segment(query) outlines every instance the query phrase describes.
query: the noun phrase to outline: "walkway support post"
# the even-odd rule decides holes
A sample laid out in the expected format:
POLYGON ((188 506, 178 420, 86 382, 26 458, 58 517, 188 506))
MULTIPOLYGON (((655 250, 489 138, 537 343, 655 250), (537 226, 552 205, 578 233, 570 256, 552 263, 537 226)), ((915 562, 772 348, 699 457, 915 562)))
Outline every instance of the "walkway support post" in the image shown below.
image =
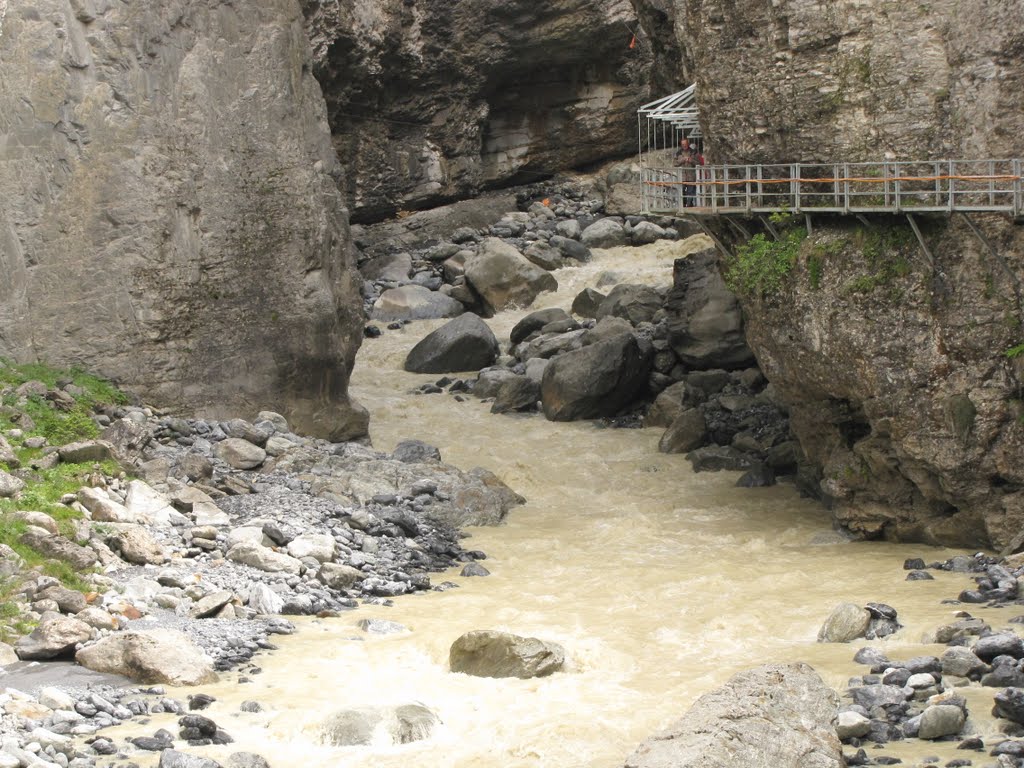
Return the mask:
POLYGON ((933 272, 935 268, 934 259, 932 254, 925 241, 917 223, 913 215, 908 213, 906 216, 917 238, 921 248, 927 260, 929 266, 933 272))

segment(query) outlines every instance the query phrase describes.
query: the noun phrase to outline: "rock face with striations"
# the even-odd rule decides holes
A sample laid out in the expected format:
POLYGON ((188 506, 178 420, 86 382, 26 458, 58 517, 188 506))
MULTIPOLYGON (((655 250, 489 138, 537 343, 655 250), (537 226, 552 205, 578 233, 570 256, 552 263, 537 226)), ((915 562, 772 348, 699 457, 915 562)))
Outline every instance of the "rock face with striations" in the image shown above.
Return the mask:
POLYGON ((324 87, 335 145, 346 171, 345 188, 357 221, 381 219, 397 210, 418 208, 519 180, 532 181, 540 174, 635 152, 635 108, 648 99, 648 74, 652 59, 644 37, 629 47, 637 15, 629 0, 513 0, 481 3, 474 0, 304 0, 316 76, 324 87))
POLYGON ((1024 7, 1016 0, 982 0, 971 5, 969 16, 960 0, 938 0, 925 6, 841 0, 824 5, 818 0, 675 0, 674 7, 659 0, 642 0, 645 18, 658 6, 674 18, 679 48, 663 52, 680 60, 684 49, 697 84, 702 123, 710 162, 881 161, 887 152, 899 159, 1018 157, 1024 125, 1024 45, 1018 32, 1024 25, 1024 7))
MULTIPOLYGON (((1024 548, 1024 426, 1020 393, 1024 387, 1024 356, 1006 355, 1023 342, 1024 232, 1003 216, 979 215, 975 220, 988 246, 959 217, 928 219, 922 228, 935 264, 923 255, 908 225, 817 222, 780 290, 768 296, 741 295, 747 340, 777 395, 789 406, 792 428, 810 462, 807 483, 817 487, 841 524, 863 535, 968 547, 1024 548)), ((972 5, 969 18, 956 0, 940 0, 925 7, 840 0, 824 8, 818 0, 674 0, 644 0, 637 5, 646 30, 660 13, 665 23, 653 39, 660 52, 694 74, 708 162, 828 162, 897 159, 1020 157, 1024 124, 1024 6, 1015 0, 985 0, 972 5), (663 31, 674 25, 674 43, 663 31)))
POLYGON ((836 695, 807 664, 766 665, 737 674, 723 686, 700 697, 686 715, 662 733, 649 738, 626 761, 625 768, 821 768, 835 768, 844 764, 836 730, 838 702, 836 695))
POLYGON ((321 89, 310 72, 309 47, 299 0, 212 4, 198 0, 150 4, 7 0, 0 33, 0 146, 0 356, 94 369, 161 404, 215 416, 270 407, 285 413, 296 429, 337 440, 366 433, 366 414, 347 399, 347 382, 361 333, 360 301, 339 181, 342 173, 332 146, 321 89))

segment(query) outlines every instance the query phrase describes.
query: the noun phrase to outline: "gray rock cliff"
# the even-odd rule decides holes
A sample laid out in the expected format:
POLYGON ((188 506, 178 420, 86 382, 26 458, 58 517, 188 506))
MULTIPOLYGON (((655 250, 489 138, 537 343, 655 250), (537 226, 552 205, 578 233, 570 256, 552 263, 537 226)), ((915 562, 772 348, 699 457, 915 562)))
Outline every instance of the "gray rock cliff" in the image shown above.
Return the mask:
POLYGON ((416 0, 305 0, 304 6, 314 52, 315 72, 324 89, 337 152, 346 169, 345 188, 355 220, 377 220, 401 209, 419 208, 476 193, 482 188, 535 181, 556 171, 635 151, 635 109, 647 99, 652 56, 645 37, 630 49, 632 33, 638 29, 635 11, 628 0, 416 0))
POLYGON ((0 334, 0 356, 88 367, 144 394, 149 401, 209 415, 253 413, 265 407, 283 412, 298 430, 337 439, 366 433, 366 413, 348 402, 346 389, 363 319, 340 186, 341 170, 332 146, 323 97, 311 70, 309 47, 299 0, 224 2, 197 0, 131 4, 106 0, 8 0, 0 5, 0 334))
MULTIPOLYGON (((741 295, 747 339, 767 377, 790 407, 792 425, 809 463, 809 480, 831 506, 839 523, 866 535, 957 545, 1020 549, 1024 544, 1024 479, 1018 458, 1024 445, 1021 359, 1006 354, 1024 341, 1021 282, 1024 277, 1024 229, 999 215, 975 218, 991 252, 959 217, 923 217, 924 235, 935 258, 934 267, 927 263, 903 217, 877 220, 870 226, 820 217, 778 292, 741 295)), ((982 0, 969 6, 950 0, 921 5, 849 0, 824 4, 815 0, 678 0, 667 10, 661 0, 637 0, 641 17, 649 21, 661 7, 675 30, 677 49, 663 34, 658 45, 695 79, 709 162, 802 162, 1022 157, 1024 131, 1024 6, 1014 0, 982 0)))

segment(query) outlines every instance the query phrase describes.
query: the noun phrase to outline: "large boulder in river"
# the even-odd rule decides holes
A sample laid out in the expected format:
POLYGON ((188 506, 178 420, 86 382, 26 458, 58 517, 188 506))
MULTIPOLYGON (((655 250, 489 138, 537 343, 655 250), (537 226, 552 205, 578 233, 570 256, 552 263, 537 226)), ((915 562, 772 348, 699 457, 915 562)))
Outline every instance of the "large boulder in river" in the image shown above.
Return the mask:
POLYGON ((818 642, 845 643, 865 636, 871 621, 871 615, 868 610, 855 604, 846 602, 836 606, 828 617, 819 631, 818 642))
POLYGON ((683 717, 664 731, 648 739, 626 760, 625 768, 791 768, 836 768, 844 764, 837 732, 838 697, 807 664, 796 663, 767 665, 735 675, 723 686, 700 697, 683 717))
POLYGON ((558 644, 543 641, 537 638, 523 637, 509 633, 489 630, 467 632, 457 639, 450 648, 449 663, 451 671, 481 677, 503 678, 512 677, 525 679, 550 675, 563 668, 565 657, 564 649, 558 644))
POLYGON ((352 428, 346 385, 362 335, 362 308, 339 162, 332 143, 323 94, 314 74, 301 4, 292 0, 267 0, 243 6, 195 0, 147 3, 0 1, 0 53, 4 81, 0 93, 0 293, 0 357, 87 367, 171 410, 218 418, 273 402, 300 433, 338 440, 352 428))
POLYGON ((466 313, 431 333, 414 346, 405 360, 404 370, 415 373, 441 373, 478 370, 494 363, 499 353, 498 341, 489 327, 478 315, 466 313))
POLYGON ((545 370, 541 384, 541 399, 545 416, 551 421, 564 421, 612 416, 635 399, 646 384, 651 369, 653 353, 650 345, 640 343, 633 334, 624 333, 561 355, 553 359, 545 370))
POLYGON ((128 631, 109 635, 77 652, 75 659, 79 664, 94 671, 124 675, 135 681, 148 684, 165 684, 186 686, 207 684, 217 680, 211 659, 184 634, 175 630, 158 629, 150 631, 128 631))
POLYGON ((674 266, 674 285, 664 303, 667 316, 668 337, 671 347, 686 365, 698 369, 721 368, 731 370, 755 365, 754 357, 745 340, 741 310, 735 295, 728 289, 718 270, 716 251, 710 249, 676 260, 674 266))
POLYGON ((551 274, 530 262, 512 246, 497 238, 488 238, 481 245, 477 254, 466 261, 465 274, 468 281, 481 297, 488 309, 495 312, 509 308, 529 306, 542 291, 555 291, 559 285, 551 274))
POLYGON ((622 318, 628 321, 635 326, 643 322, 650 322, 658 311, 662 309, 664 299, 661 292, 649 286, 632 284, 621 284, 614 287, 605 299, 600 304, 595 315, 598 320, 611 316, 622 318))
POLYGON ((386 322, 404 320, 420 320, 456 317, 462 314, 466 308, 461 302, 442 293, 430 290, 424 286, 413 284, 387 290, 381 295, 374 305, 372 312, 373 319, 386 322))

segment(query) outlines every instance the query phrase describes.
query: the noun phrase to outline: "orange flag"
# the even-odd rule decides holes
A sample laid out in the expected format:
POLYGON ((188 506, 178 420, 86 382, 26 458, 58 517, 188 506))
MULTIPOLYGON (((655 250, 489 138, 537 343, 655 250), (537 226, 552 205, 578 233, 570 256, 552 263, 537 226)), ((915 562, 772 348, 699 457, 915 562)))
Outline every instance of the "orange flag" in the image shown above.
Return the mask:
POLYGON ((633 35, 630 43, 629 46, 630 49, 635 49, 636 45, 636 37, 637 36, 633 35))

